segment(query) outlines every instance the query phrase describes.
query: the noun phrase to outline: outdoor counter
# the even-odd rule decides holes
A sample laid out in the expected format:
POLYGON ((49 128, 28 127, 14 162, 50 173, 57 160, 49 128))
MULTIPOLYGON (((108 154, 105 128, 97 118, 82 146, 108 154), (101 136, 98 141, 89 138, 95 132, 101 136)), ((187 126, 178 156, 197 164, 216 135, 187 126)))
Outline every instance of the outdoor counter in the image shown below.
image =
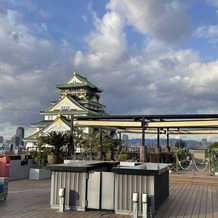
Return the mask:
POLYGON ((142 210, 142 204, 141 197, 143 193, 146 193, 148 197, 148 213, 154 214, 156 211, 166 199, 169 195, 169 177, 168 164, 146 163, 121 162, 99 161, 69 161, 64 163, 64 164, 50 165, 45 168, 49 169, 52 173, 51 178, 51 194, 50 203, 52 208, 58 208, 59 204, 59 199, 58 192, 60 188, 65 188, 65 193, 64 200, 66 209, 80 210, 83 211, 87 209, 100 209, 113 210, 118 214, 129 214, 133 207, 132 197, 133 193, 138 193, 138 209, 140 214, 142 210))
POLYGON ((116 213, 121 214, 119 213, 126 214, 131 211, 132 205, 132 193, 138 193, 139 198, 138 199, 138 207, 139 213, 142 212, 142 193, 147 194, 148 198, 148 213, 154 214, 157 210, 168 197, 169 195, 169 173, 168 164, 148 163, 141 163, 141 165, 131 166, 117 166, 112 169, 115 175, 115 207, 114 209, 116 213))

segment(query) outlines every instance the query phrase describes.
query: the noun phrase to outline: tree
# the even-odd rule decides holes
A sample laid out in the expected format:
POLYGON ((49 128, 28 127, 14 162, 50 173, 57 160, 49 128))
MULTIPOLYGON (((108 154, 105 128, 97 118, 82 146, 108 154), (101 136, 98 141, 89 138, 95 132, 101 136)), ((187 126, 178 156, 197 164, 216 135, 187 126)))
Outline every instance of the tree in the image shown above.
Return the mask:
POLYGON ((175 146, 177 148, 186 148, 187 146, 186 142, 182 140, 178 140, 180 141, 176 141, 175 146))
MULTIPOLYGON (((95 128, 93 131, 88 133, 81 143, 81 144, 86 155, 90 156, 91 159, 93 159, 97 158, 99 150, 100 140, 100 134, 95 128)), ((114 139, 109 135, 102 131, 102 150, 103 154, 106 154, 108 160, 113 158, 115 148, 119 145, 120 141, 119 139, 114 139)))
POLYGON ((64 150, 64 146, 67 146, 69 144, 70 140, 69 133, 67 132, 59 132, 53 131, 51 132, 50 132, 46 135, 42 136, 42 142, 45 144, 51 145, 52 146, 51 150, 51 154, 53 154, 57 156, 58 158, 62 158, 63 156, 64 150))
POLYGON ((214 142, 207 147, 209 148, 218 148, 218 142, 214 142))
POLYGON ((90 131, 83 139, 81 143, 83 148, 83 151, 86 157, 87 156, 91 158, 89 159, 93 159, 96 156, 99 140, 97 137, 97 133, 96 130, 92 130, 94 131, 90 131))
MULTIPOLYGON (((75 158, 75 152, 77 149, 78 148, 82 148, 83 146, 82 144, 84 135, 83 130, 80 128, 78 128, 74 127, 73 135, 72 139, 70 136, 70 140, 72 140, 72 148, 69 148, 68 146, 68 158, 75 158)), ((69 146, 71 145, 70 143, 69 146)))

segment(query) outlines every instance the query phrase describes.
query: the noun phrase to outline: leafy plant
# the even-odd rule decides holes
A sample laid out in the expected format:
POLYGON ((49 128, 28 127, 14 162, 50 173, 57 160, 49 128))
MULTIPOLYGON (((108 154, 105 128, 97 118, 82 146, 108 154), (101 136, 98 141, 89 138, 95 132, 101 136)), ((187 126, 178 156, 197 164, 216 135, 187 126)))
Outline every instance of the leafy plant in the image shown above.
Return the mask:
POLYGON ((120 154, 117 155, 117 160, 120 161, 127 161, 129 158, 128 154, 124 153, 120 154))
POLYGON ((69 143, 70 141, 70 137, 68 132, 59 132, 53 131, 48 133, 47 134, 47 135, 42 136, 42 142, 45 144, 52 146, 50 150, 50 154, 58 155, 56 156, 59 158, 63 158, 63 157, 66 152, 66 147, 69 143))
POLYGON ((217 163, 216 161, 218 152, 218 148, 209 147, 207 151, 208 153, 209 160, 210 170, 212 172, 218 172, 218 168, 217 163))
POLYGON ((98 136, 97 138, 97 132, 95 131, 91 131, 93 132, 89 132, 83 139, 81 143, 82 143, 83 151, 86 157, 90 157, 90 159, 95 159, 95 158, 97 155, 99 140, 98 136))
POLYGON ((186 147, 182 148, 177 148, 175 153, 174 155, 176 158, 176 168, 178 171, 179 163, 179 161, 182 167, 187 167, 190 163, 190 161, 188 157, 190 157, 189 149, 186 147))
POLYGON ((208 146, 209 150, 211 148, 218 148, 218 142, 214 142, 208 146))
POLYGON ((41 168, 45 166, 47 162, 47 155, 49 151, 49 149, 45 147, 41 136, 39 136, 38 135, 36 143, 35 141, 34 144, 36 148, 36 150, 31 150, 30 152, 30 156, 35 159, 34 160, 36 163, 38 168, 41 168))
POLYGON ((114 156, 114 152, 116 147, 120 144, 120 140, 118 139, 114 139, 103 131, 102 134, 102 145, 100 145, 100 134, 97 130, 93 130, 93 131, 88 133, 83 139, 81 142, 81 145, 86 156, 90 157, 90 159, 97 159, 99 149, 102 149, 102 151, 105 155, 106 153, 106 159, 108 160, 112 160, 114 156), (100 147, 101 146, 103 147, 100 147))
POLYGON ((176 141, 175 146, 177 148, 182 148, 180 149, 185 148, 187 147, 187 146, 186 142, 182 140, 178 140, 180 141, 176 141))

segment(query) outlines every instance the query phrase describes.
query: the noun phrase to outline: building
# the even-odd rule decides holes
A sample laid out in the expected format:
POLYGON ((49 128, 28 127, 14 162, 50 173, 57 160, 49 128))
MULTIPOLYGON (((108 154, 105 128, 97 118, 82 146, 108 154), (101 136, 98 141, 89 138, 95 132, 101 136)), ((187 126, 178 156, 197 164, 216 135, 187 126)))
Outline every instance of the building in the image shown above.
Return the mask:
POLYGON ((23 140, 24 138, 24 133, 25 131, 23 127, 17 127, 16 132, 16 137, 20 138, 19 139, 18 147, 19 146, 23 146, 24 144, 23 140))
POLYGON ((3 145, 4 140, 3 142, 3 136, 0 136, 0 147, 4 146, 3 145))
POLYGON ((202 147, 205 148, 207 147, 207 139, 206 138, 202 138, 201 143, 202 147))
MULTIPOLYGON (((95 116, 106 115, 105 109, 105 105, 100 103, 100 94, 102 90, 94 85, 90 82, 84 77, 78 74, 75 70, 72 76, 67 82, 56 86, 59 91, 58 95, 58 99, 52 102, 50 107, 43 111, 40 111, 40 114, 45 118, 41 121, 30 125, 37 130, 35 133, 29 137, 24 139, 26 143, 26 147, 33 147, 37 136, 40 135, 44 135, 49 132, 54 131, 60 132, 69 131, 71 127, 71 119, 72 115, 77 116, 95 116)), ((84 132, 88 132, 88 128, 83 128, 84 132)))
POLYGON ((128 147, 128 142, 129 138, 128 140, 128 135, 124 134, 122 136, 122 146, 128 147))
POLYGON ((122 137, 121 145, 122 149, 120 150, 125 151, 127 151, 129 146, 128 145, 128 139, 129 141, 128 136, 129 135, 123 134, 122 137))
MULTIPOLYGON (((19 147, 20 145, 20 137, 15 135, 16 136, 12 136, 11 139, 11 143, 13 146, 13 148, 19 147)), ((13 150, 13 149, 12 148, 12 150, 13 150)))

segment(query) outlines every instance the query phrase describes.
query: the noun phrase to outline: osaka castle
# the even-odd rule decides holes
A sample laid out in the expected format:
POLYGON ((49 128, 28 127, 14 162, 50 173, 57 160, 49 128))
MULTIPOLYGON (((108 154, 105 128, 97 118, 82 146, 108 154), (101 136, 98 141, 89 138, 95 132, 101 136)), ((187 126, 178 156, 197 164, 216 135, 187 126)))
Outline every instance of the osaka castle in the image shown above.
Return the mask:
POLYGON ((62 132, 66 131, 70 131, 71 125, 71 116, 98 116, 107 115, 105 111, 106 106, 100 103, 100 93, 103 91, 97 87, 90 82, 84 77, 80 75, 74 70, 72 77, 66 82, 55 87, 59 89, 58 98, 56 101, 51 102, 51 106, 45 110, 39 112, 44 118, 41 122, 34 123, 30 126, 36 129, 35 133, 28 137, 24 139, 27 148, 29 147, 33 147, 37 136, 44 135, 49 132, 53 131, 62 132))

